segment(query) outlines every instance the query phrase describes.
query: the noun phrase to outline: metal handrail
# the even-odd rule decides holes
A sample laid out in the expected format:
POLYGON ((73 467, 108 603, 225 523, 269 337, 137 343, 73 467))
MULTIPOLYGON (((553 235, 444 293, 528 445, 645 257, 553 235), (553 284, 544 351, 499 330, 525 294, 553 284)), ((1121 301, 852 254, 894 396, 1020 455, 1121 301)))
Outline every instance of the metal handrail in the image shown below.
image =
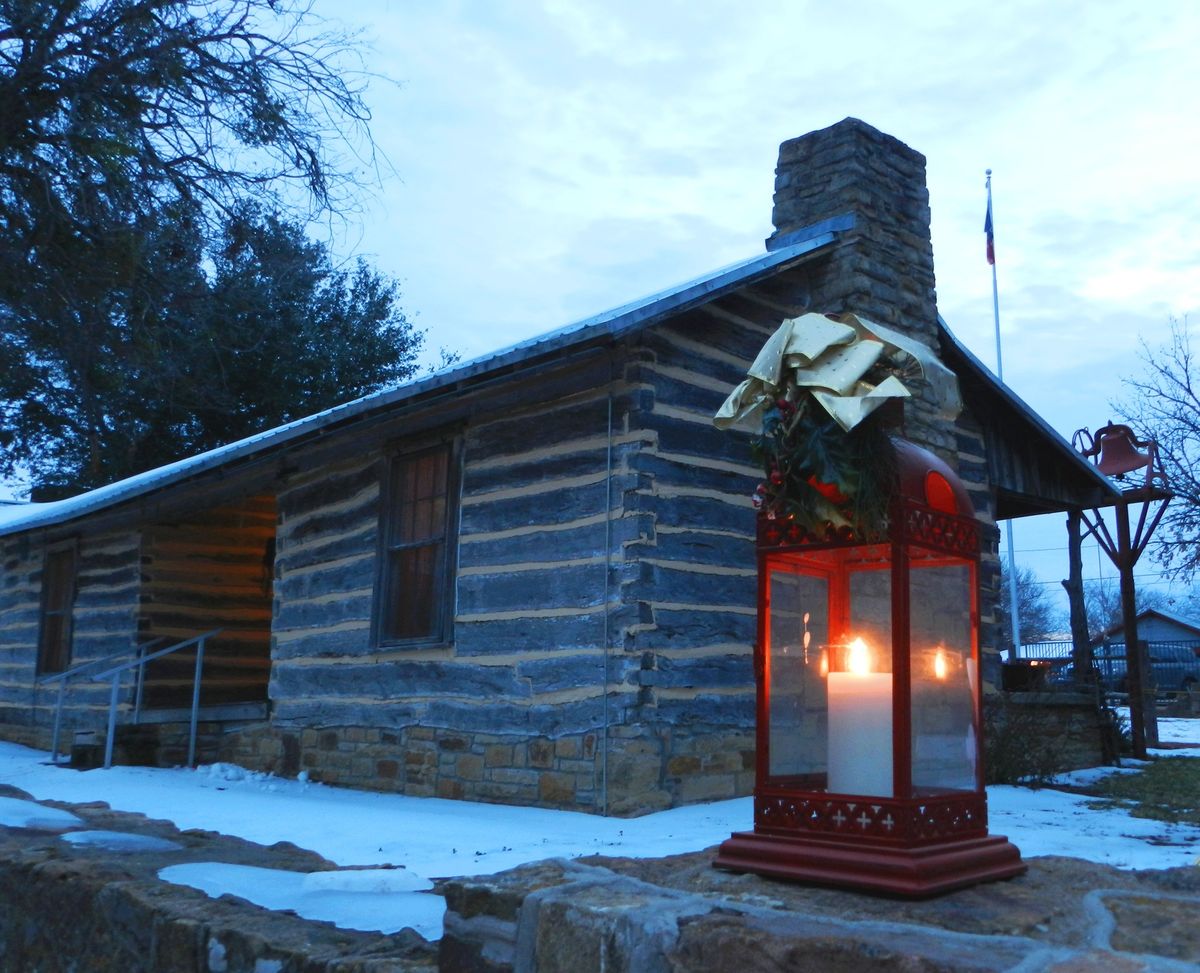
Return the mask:
POLYGON ((148 654, 141 654, 136 658, 92 676, 93 681, 102 682, 111 678, 109 714, 105 748, 105 770, 111 767, 115 735, 116 717, 121 676, 127 671, 136 667, 139 671, 137 697, 134 704, 140 709, 141 686, 145 665, 149 662, 195 644, 197 648, 193 685, 188 755, 188 767, 194 766, 200 690, 205 642, 220 633, 224 629, 215 629, 148 654))
MULTIPOLYGON (((65 694, 69 683, 72 679, 86 675, 92 670, 133 653, 138 656, 151 646, 165 641, 165 637, 158 637, 147 642, 136 645, 131 649, 124 649, 101 658, 84 662, 63 671, 37 676, 35 682, 40 685, 59 683, 57 697, 52 738, 51 763, 58 764, 58 746, 61 728, 62 713, 65 701, 65 694)), ((137 714, 140 715, 141 681, 139 676, 137 714)))

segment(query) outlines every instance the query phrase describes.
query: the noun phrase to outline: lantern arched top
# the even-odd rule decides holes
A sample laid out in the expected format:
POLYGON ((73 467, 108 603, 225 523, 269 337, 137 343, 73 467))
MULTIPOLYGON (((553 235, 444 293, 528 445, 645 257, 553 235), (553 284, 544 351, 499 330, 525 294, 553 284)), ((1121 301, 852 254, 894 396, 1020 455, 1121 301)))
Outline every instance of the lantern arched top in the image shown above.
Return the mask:
POLYGON ((898 491, 901 498, 933 509, 943 513, 972 518, 975 512, 967 490, 959 477, 946 462, 931 452, 906 440, 893 439, 897 462, 898 491))
POLYGON ((963 482, 947 463, 928 450, 902 439, 894 438, 895 476, 886 535, 865 536, 851 528, 828 525, 824 531, 815 533, 791 517, 777 517, 765 512, 758 516, 758 547, 764 550, 817 547, 838 547, 894 541, 909 541, 951 554, 979 557, 979 527, 971 500, 963 482))

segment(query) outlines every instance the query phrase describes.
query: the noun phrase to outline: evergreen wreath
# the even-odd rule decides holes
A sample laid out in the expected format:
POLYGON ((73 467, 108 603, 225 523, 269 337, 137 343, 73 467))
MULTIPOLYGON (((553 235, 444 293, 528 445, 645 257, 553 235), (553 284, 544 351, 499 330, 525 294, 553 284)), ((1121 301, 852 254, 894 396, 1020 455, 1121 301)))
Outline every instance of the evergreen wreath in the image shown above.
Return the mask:
POLYGON ((760 483, 753 498, 755 506, 769 518, 792 518, 815 539, 850 534, 862 540, 878 539, 886 534, 891 501, 896 486, 897 460, 887 429, 886 410, 877 410, 847 433, 806 391, 794 402, 787 394, 795 394, 794 387, 764 412, 761 434, 751 440, 753 455, 762 466, 765 479, 760 483))

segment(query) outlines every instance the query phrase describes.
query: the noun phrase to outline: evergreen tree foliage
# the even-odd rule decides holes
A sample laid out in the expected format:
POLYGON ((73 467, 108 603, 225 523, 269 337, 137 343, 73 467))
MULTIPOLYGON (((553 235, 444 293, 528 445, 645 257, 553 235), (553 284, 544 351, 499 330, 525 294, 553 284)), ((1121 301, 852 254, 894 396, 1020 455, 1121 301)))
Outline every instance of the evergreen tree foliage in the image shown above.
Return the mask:
POLYGON ((307 0, 0 0, 0 475, 28 478, 41 496, 61 495, 108 482, 333 405, 408 376, 422 337, 399 311, 397 284, 360 263, 349 269, 335 267, 327 249, 307 236, 304 228, 314 215, 346 213, 371 152, 368 116, 354 69, 354 39, 328 30, 311 14, 307 0))
POLYGON ((59 496, 112 481, 312 413, 411 376, 423 338, 398 307, 398 285, 360 261, 351 269, 334 268, 327 248, 306 236, 302 225, 249 204, 231 216, 215 239, 205 240, 196 221, 183 212, 132 235, 123 279, 98 281, 90 301, 78 306, 62 328, 58 319, 26 330, 27 340, 0 353, 0 370, 6 395, 0 402, 0 472, 31 474, 39 497, 59 496))

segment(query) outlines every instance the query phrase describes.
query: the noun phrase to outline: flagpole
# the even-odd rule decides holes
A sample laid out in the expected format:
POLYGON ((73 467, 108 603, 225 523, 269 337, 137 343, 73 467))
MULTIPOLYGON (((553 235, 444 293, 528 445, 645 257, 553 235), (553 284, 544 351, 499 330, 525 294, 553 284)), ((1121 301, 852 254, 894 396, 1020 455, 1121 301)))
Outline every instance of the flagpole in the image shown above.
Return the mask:
MULTIPOLYGON (((986 176, 987 202, 987 214, 985 222, 985 232, 987 236, 987 255, 992 274, 993 305, 997 371, 997 377, 1003 383, 1003 370, 996 263, 994 252, 994 236, 992 190, 992 171, 989 167, 985 172, 986 176)), ((1012 521, 1010 517, 1006 522, 1006 536, 1008 552, 1009 597, 1010 601, 1010 624, 1013 649, 1012 659, 1019 657, 1021 646, 1017 576, 1012 521)))

